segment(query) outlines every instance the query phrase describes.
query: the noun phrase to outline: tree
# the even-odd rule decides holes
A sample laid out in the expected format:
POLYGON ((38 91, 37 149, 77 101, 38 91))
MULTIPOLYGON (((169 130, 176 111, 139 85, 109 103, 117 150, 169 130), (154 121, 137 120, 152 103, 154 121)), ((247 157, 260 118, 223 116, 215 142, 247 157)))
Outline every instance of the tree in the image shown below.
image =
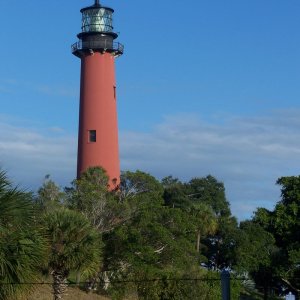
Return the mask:
POLYGON ((46 175, 42 186, 39 188, 36 199, 36 202, 41 210, 44 211, 52 211, 58 209, 62 206, 63 203, 65 198, 65 194, 60 188, 60 187, 55 184, 55 182, 50 179, 50 175, 46 175))
MULTIPOLYGON (((185 193, 189 198, 192 206, 203 205, 209 208, 215 221, 210 224, 208 227, 212 226, 210 230, 211 234, 207 234, 207 236, 202 243, 205 246, 203 254, 206 256, 210 266, 214 269, 219 269, 232 264, 233 258, 231 254, 234 246, 234 236, 237 229, 237 220, 231 216, 230 205, 226 198, 224 184, 209 174, 208 176, 201 178, 194 178, 185 184, 185 193), (218 223, 214 226, 214 222, 218 223)), ((212 219, 208 217, 207 221, 210 222, 212 219)), ((199 223, 201 226, 201 218, 199 218, 199 223)), ((203 221, 203 230, 205 226, 203 221)))
POLYGON ((236 239, 236 245, 235 249, 236 261, 235 269, 239 270, 243 272, 257 272, 261 268, 266 268, 270 266, 272 262, 272 254, 276 251, 275 244, 275 240, 272 234, 263 229, 260 225, 251 221, 244 221, 240 223, 240 230, 238 231, 238 235, 236 239))
MULTIPOLYGON (((110 272, 111 290, 126 290, 127 284, 121 285, 118 281, 127 280, 133 280, 136 288, 141 292, 139 289, 143 284, 138 281, 142 279, 152 281, 152 279, 170 274, 177 271, 182 274, 191 268, 198 265, 198 258, 195 251, 194 244, 190 241, 189 234, 194 231, 193 225, 190 221, 188 216, 178 209, 172 209, 168 207, 158 206, 156 207, 152 206, 151 209, 139 209, 135 215, 127 222, 122 225, 117 227, 114 231, 105 236, 106 248, 105 247, 106 256, 106 270, 110 272), (118 283, 114 284, 115 280, 118 283)), ((148 298, 141 297, 140 299, 152 299, 150 295, 150 283, 148 283, 148 290, 143 292, 144 296, 146 292, 148 298)))
POLYGON ((67 287, 67 279, 71 271, 80 271, 82 275, 86 277, 95 275, 100 270, 101 256, 101 239, 99 233, 91 226, 89 221, 83 216, 77 212, 66 209, 60 209, 46 214, 43 220, 45 231, 49 239, 50 249, 50 253, 48 263, 49 270, 53 278, 53 287, 54 299, 57 300, 62 299, 64 293, 67 287))
POLYGON ((282 177, 277 180, 277 184, 281 186, 281 199, 276 205, 274 211, 269 211, 263 208, 258 208, 253 217, 253 222, 260 225, 274 237, 277 249, 272 256, 272 262, 270 268, 261 269, 254 276, 257 283, 265 284, 267 277, 270 286, 274 288, 278 286, 284 286, 299 296, 300 290, 300 283, 299 279, 300 275, 300 235, 299 231, 300 225, 300 176, 290 176, 288 177, 282 177))
POLYGON ((205 204, 211 207, 217 217, 230 216, 231 214, 229 203, 226 199, 225 192, 225 188, 222 182, 217 181, 217 179, 210 175, 209 175, 204 178, 194 178, 186 184, 186 190, 190 199, 194 202, 200 202, 205 204))
POLYGON ((236 237, 238 228, 238 224, 236 218, 232 216, 225 216, 217 218, 217 229, 214 234, 207 237, 203 242, 207 249, 204 253, 207 258, 208 258, 210 267, 213 269, 221 270, 226 267, 232 267, 235 263, 234 250, 236 246, 236 237))
POLYGON ((189 197, 187 194, 185 185, 180 181, 176 178, 171 177, 173 176, 170 176, 163 178, 161 182, 164 188, 164 191, 163 196, 165 205, 166 205, 173 208, 178 208, 185 209, 190 206, 191 202, 189 197))
POLYGON ((217 228, 217 219, 212 210, 208 205, 201 203, 194 203, 194 204, 191 209, 191 213, 196 229, 196 235, 197 239, 196 244, 196 250, 199 254, 200 250, 200 245, 201 237, 205 237, 208 235, 212 235, 216 232, 217 228))
POLYGON ((277 184, 281 185, 281 193, 282 199, 277 204, 273 213, 272 221, 275 239, 276 239, 276 243, 280 249, 280 254, 281 258, 277 268, 277 273, 285 285, 299 296, 300 292, 300 230, 300 176, 291 176, 289 177, 282 177, 277 180, 277 184))
POLYGON ((76 210, 83 214, 100 233, 112 230, 116 224, 120 222, 123 218, 122 214, 127 210, 123 209, 122 205, 118 203, 118 196, 114 191, 112 192, 108 190, 108 182, 109 180, 105 170, 100 167, 92 167, 83 172, 79 180, 74 180, 72 188, 66 189, 67 197, 67 203, 69 208, 76 210))
POLYGON ((39 268, 44 262, 45 253, 46 248, 42 237, 36 229, 36 224, 32 199, 32 195, 13 187, 7 178, 4 172, 0 170, 0 286, 0 299, 5 299, 12 298, 16 299, 24 292, 29 291, 32 287, 31 283, 37 282, 39 272, 39 268))
MULTIPOLYGON (((180 209, 164 206, 163 195, 163 188, 162 184, 149 174, 139 171, 134 172, 126 172, 122 174, 120 189, 122 202, 127 202, 131 212, 130 217, 121 225, 116 226, 114 230, 104 235, 105 246, 105 261, 104 268, 110 275, 110 279, 112 284, 111 290, 123 292, 127 288, 123 285, 113 283, 126 278, 134 280, 142 278, 148 278, 152 276, 159 276, 166 272, 172 272, 172 270, 183 270, 188 269, 192 266, 197 265, 198 259, 194 246, 194 241, 191 237, 195 231, 195 227, 188 214, 180 209)), ((140 285, 136 283, 135 285, 138 290, 140 285)))
POLYGON ((163 187, 161 183, 155 178, 149 174, 138 170, 136 172, 132 172, 128 171, 121 173, 120 195, 121 199, 125 199, 129 201, 133 199, 136 200, 132 202, 143 201, 156 202, 159 204, 163 204, 163 197, 162 199, 163 191, 163 187))

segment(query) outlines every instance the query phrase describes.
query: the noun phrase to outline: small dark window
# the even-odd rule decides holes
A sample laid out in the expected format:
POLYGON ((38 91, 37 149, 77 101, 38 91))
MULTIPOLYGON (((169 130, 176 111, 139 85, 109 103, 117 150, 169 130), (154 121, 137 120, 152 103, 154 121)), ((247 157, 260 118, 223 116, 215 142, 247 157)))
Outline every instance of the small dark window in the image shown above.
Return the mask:
POLYGON ((116 101, 116 86, 113 86, 114 94, 114 98, 116 101))
POLYGON ((89 130, 89 142, 96 142, 96 130, 89 130))

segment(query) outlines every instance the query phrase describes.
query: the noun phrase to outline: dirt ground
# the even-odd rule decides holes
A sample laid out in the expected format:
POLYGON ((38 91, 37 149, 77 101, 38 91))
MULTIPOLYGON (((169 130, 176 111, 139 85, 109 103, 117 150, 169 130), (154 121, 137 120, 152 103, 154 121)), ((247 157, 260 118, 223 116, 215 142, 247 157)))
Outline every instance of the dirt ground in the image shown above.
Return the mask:
MULTIPOLYGON (((81 290, 76 288, 69 287, 64 298, 64 300, 110 300, 110 298, 109 298, 95 294, 88 294, 81 290)), ((28 300, 53 300, 52 289, 51 291, 51 286, 47 285, 43 286, 39 288, 29 296, 25 299, 28 300)))

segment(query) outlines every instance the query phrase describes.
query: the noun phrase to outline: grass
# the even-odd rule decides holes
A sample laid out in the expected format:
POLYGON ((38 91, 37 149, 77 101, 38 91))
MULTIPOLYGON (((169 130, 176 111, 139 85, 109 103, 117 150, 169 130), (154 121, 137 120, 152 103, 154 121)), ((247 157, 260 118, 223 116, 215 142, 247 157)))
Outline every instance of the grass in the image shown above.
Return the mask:
MULTIPOLYGON (((247 293, 246 292, 241 294, 240 299, 241 300, 263 300, 264 298, 263 294, 258 292, 253 292, 255 291, 247 293)), ((267 298, 270 300, 279 300, 283 298, 270 296, 267 298)))
MULTIPOLYGON (((93 293, 89 293, 89 294, 79 289, 80 288, 69 287, 63 299, 66 300, 110 300, 110 298, 109 298, 99 295, 93 293)), ((38 288, 29 296, 28 295, 26 299, 23 300, 53 300, 53 296, 51 286, 47 285, 43 285, 38 288)))

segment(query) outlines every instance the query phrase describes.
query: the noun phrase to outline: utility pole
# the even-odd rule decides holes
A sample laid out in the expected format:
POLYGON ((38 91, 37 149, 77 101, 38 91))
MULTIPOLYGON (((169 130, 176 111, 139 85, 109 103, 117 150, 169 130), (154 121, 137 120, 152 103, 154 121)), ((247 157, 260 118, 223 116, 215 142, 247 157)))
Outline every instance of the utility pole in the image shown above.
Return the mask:
POLYGON ((222 300, 229 300, 231 299, 230 290, 230 272, 224 269, 221 273, 221 278, 222 300))

